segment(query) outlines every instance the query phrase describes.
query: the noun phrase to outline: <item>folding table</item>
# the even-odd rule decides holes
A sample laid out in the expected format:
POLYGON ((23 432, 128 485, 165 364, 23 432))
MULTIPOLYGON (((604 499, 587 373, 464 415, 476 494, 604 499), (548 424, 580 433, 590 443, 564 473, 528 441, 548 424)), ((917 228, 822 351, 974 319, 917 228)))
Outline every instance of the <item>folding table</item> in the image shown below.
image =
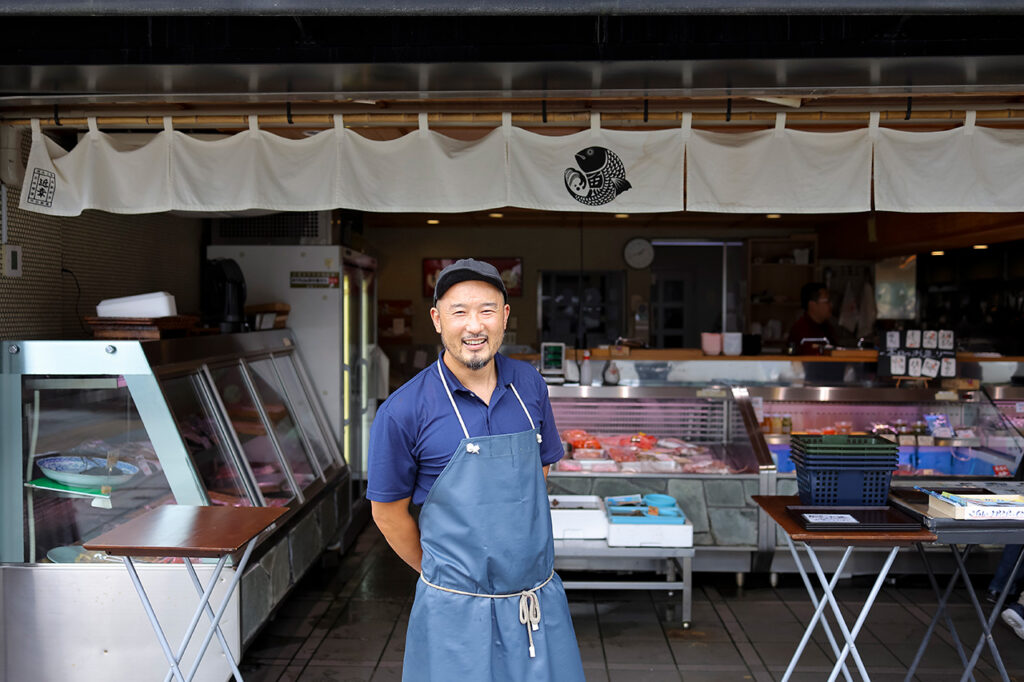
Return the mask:
MULTIPOLYGON (((956 567, 945 589, 941 592, 928 556, 919 543, 917 547, 939 602, 905 679, 912 680, 940 618, 944 618, 964 668, 960 682, 973 678, 973 671, 985 646, 989 649, 1003 682, 1009 682, 1009 678, 997 646, 991 634, 992 627, 1002 611, 1012 580, 1008 580, 1000 593, 990 614, 986 617, 978 599, 965 563, 976 544, 1024 544, 1024 520, 959 520, 929 509, 927 501, 914 501, 920 498, 909 491, 893 488, 890 499, 895 504, 922 521, 925 526, 937 535, 936 543, 949 545, 956 567), (982 632, 969 658, 965 654, 961 641, 954 624, 946 609, 946 604, 961 577, 980 624, 982 632)), ((1024 562, 1024 553, 1018 557, 1012 575, 1016 573, 1024 562)), ((1019 482, 996 484, 1005 487, 1009 485, 1020 486, 1019 482)))
POLYGON ((847 656, 852 658, 863 680, 870 679, 855 642, 900 548, 936 540, 936 534, 925 529, 889 531, 807 531, 787 511, 786 506, 801 504, 798 496, 756 496, 751 497, 783 530, 794 560, 815 609, 812 617, 782 679, 783 682, 789 680, 819 620, 837 660, 827 680, 834 681, 841 672, 848 682, 852 679, 846 663, 847 656), (846 622, 834 595, 834 589, 854 549, 859 548, 889 548, 888 555, 852 628, 846 622), (814 550, 814 546, 845 546, 845 550, 832 578, 828 579, 814 550), (793 542, 799 542, 806 551, 823 592, 820 601, 793 542), (824 615, 826 604, 831 608, 845 642, 841 650, 824 615))
POLYGON ((147 512, 85 543, 85 549, 102 551, 121 557, 147 614, 170 668, 165 680, 173 676, 180 682, 191 682, 212 639, 216 635, 236 680, 242 679, 220 626, 220 621, 239 582, 260 534, 287 512, 286 508, 191 506, 165 505, 147 512), (199 602, 176 654, 172 651, 138 575, 133 557, 180 557, 199 598, 199 602), (179 665, 204 611, 212 621, 188 674, 184 676, 179 665), (244 550, 216 613, 210 608, 210 598, 228 558, 245 546, 244 550), (217 558, 217 564, 204 590, 191 563, 192 558, 217 558))

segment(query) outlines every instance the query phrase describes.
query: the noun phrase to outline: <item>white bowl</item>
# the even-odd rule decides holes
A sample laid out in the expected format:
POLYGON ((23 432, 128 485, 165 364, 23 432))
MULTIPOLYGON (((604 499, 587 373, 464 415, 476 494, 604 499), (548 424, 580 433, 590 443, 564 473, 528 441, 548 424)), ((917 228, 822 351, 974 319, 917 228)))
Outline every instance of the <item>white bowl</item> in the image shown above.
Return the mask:
POLYGON ((96 489, 105 486, 116 487, 125 483, 135 476, 139 471, 138 467, 127 462, 119 461, 115 463, 111 475, 106 473, 106 457, 71 456, 57 455, 36 460, 38 465, 45 476, 59 483, 74 487, 96 489), (88 474, 84 472, 95 467, 105 467, 103 472, 88 474))

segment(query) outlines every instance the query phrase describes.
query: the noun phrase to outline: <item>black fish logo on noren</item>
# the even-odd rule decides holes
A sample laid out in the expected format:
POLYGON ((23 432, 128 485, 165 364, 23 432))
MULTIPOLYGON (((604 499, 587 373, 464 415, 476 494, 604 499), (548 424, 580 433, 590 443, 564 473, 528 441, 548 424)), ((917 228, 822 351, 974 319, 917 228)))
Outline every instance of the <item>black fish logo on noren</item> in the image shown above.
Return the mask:
POLYGON ((606 204, 610 202, 623 192, 631 188, 631 184, 626 180, 624 165, 617 155, 610 150, 602 147, 594 146, 583 149, 574 155, 579 169, 567 168, 564 172, 564 180, 566 188, 574 199, 583 204, 594 206, 606 204))

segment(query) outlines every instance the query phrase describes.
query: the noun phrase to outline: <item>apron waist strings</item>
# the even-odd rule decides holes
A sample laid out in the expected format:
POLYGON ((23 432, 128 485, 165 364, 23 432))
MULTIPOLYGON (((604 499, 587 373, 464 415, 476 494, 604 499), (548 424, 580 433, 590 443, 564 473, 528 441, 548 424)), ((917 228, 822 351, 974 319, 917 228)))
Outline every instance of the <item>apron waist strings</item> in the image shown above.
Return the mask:
POLYGON ((447 592, 468 596, 484 598, 498 599, 519 597, 519 615, 520 623, 527 627, 529 646, 529 654, 532 659, 536 655, 533 641, 532 632, 538 630, 541 617, 540 604, 536 592, 550 582, 555 574, 553 569, 551 574, 541 583, 530 589, 508 594, 482 594, 448 588, 430 583, 421 573, 420 578, 427 586, 447 592))

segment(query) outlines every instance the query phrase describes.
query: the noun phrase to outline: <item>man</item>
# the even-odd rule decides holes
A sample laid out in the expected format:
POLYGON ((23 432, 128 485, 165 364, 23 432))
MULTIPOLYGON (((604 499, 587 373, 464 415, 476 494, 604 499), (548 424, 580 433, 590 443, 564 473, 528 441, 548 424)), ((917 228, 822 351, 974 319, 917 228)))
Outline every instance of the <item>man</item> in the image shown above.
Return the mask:
POLYGON ((498 355, 510 310, 504 285, 495 267, 472 259, 463 259, 443 269, 436 280, 431 317, 445 347, 437 360, 395 392, 377 412, 370 436, 367 498, 371 500, 374 520, 395 552, 420 574, 406 638, 403 677, 404 682, 585 680, 562 583, 553 570, 553 541, 545 480, 548 466, 563 455, 545 383, 533 366, 498 355), (421 506, 417 523, 410 511, 410 503, 421 506))
POLYGON ((789 334, 789 342, 796 346, 798 354, 805 355, 818 354, 818 346, 823 345, 824 341, 808 342, 803 342, 804 339, 818 339, 827 338, 830 343, 835 345, 837 340, 836 331, 830 321, 832 310, 828 291, 822 282, 811 282, 804 285, 801 289, 801 305, 804 313, 793 325, 789 334))
POLYGON ((1001 618, 1006 624, 1012 628, 1014 632, 1020 639, 1024 639, 1024 593, 1022 593, 1017 603, 1011 604, 1001 612, 1001 618))

